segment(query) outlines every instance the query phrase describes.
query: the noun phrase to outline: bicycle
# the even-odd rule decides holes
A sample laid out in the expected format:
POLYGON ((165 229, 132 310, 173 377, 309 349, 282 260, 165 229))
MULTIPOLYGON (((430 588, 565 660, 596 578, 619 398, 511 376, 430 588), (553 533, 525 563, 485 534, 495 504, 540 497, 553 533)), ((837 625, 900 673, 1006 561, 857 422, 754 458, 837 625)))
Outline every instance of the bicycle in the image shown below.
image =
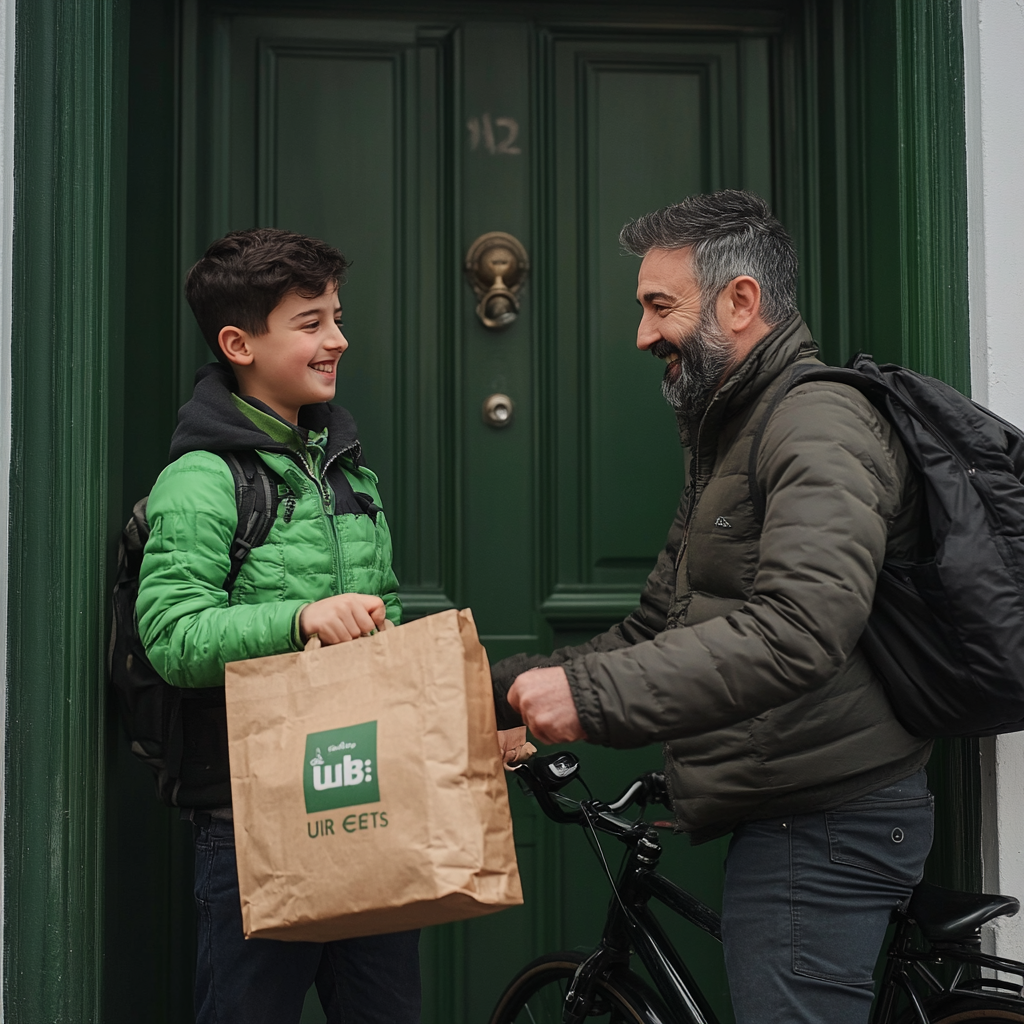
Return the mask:
MULTIPOLYGON (((656 871, 662 849, 656 829, 643 818, 648 804, 669 805, 663 772, 640 775, 615 801, 573 800, 560 792, 570 781, 581 780, 578 758, 565 751, 510 766, 528 793, 535 797, 545 814, 557 823, 579 825, 590 831, 613 891, 601 940, 593 952, 565 951, 544 955, 523 968, 508 985, 490 1018, 489 1024, 579 1024, 597 1017, 613 1024, 718 1024, 718 1020, 691 973, 648 906, 652 898, 720 941, 720 915, 656 871), (616 839, 627 847, 617 881, 612 877, 598 839, 598 832, 616 839), (629 967, 634 953, 646 969, 654 988, 629 967), (641 809, 635 821, 620 816, 633 805, 641 809)), ((960 892, 921 883, 904 906, 893 910, 895 927, 872 1017, 872 1024, 1024 1024, 1024 964, 981 952, 980 927, 997 917, 1017 914, 1019 902, 1011 897, 960 892), (1017 983, 1000 978, 978 976, 979 970, 1019 978, 1017 983), (953 980, 944 984, 938 976, 952 967, 953 980)))

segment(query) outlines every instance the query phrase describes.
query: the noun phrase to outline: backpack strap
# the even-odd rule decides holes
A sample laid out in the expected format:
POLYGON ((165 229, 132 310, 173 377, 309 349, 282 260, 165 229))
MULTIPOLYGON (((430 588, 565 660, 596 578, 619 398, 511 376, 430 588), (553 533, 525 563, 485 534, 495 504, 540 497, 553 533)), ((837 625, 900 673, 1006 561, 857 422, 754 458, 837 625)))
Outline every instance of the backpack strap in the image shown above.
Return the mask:
POLYGON ((250 551, 266 542, 276 516, 279 499, 276 481, 271 478, 271 472, 254 451, 219 452, 228 466, 234 479, 237 513, 237 525, 229 553, 231 567, 222 587, 230 593, 244 562, 250 551))
MULTIPOLYGON (((880 399, 889 392, 883 380, 878 380, 859 369, 844 367, 817 366, 813 364, 805 363, 793 366, 781 380, 756 431, 750 450, 748 470, 748 483, 752 507, 757 521, 763 523, 766 510, 766 497, 757 483, 756 467, 762 440, 769 421, 779 404, 793 388, 801 384, 814 381, 838 383, 850 386, 863 393, 877 405, 880 399)), ((853 360, 855 365, 862 365, 865 361, 877 370, 876 366, 870 356, 859 354, 853 360)))
POLYGON ((334 495, 334 514, 338 516, 348 514, 367 514, 376 525, 377 515, 383 510, 368 493, 355 491, 341 464, 341 459, 337 458, 326 468, 325 477, 331 488, 334 495))

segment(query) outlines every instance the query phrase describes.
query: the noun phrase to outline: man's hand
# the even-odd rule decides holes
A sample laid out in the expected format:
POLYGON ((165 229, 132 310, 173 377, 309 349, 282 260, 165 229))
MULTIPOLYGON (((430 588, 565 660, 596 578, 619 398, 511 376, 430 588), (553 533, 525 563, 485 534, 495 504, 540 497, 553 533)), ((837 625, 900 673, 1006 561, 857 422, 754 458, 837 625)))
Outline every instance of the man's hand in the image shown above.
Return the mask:
POLYGON ((558 666, 531 670, 517 676, 507 695, 508 702, 523 718, 530 730, 543 744, 553 744, 586 739, 586 735, 581 725, 564 670, 558 666))
POLYGON ((299 621, 301 635, 305 639, 316 633, 323 645, 340 643, 355 639, 384 627, 387 607, 379 596, 351 593, 345 593, 313 602, 301 610, 299 621))

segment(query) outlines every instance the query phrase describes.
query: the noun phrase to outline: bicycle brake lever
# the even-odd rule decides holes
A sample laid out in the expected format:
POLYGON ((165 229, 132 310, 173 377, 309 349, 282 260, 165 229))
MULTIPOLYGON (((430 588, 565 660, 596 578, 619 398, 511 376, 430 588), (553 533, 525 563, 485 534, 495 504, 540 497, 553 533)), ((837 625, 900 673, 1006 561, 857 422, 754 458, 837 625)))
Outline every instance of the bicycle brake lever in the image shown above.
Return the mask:
POLYGON ((509 766, 510 773, 515 774, 521 786, 528 795, 536 798, 547 816, 560 823, 579 823, 579 810, 569 811, 558 805, 560 800, 577 809, 579 802, 567 800, 556 792, 573 777, 578 767, 578 761, 572 753, 563 755, 552 755, 542 758, 533 757, 530 761, 509 766), (574 763, 572 773, 562 780, 556 772, 552 781, 544 771, 545 763, 561 756, 571 758, 574 763), (542 768, 538 772, 538 762, 542 768))
POLYGON ((648 803, 657 803, 671 811, 674 809, 667 787, 665 772, 651 772, 642 777, 646 799, 648 803))

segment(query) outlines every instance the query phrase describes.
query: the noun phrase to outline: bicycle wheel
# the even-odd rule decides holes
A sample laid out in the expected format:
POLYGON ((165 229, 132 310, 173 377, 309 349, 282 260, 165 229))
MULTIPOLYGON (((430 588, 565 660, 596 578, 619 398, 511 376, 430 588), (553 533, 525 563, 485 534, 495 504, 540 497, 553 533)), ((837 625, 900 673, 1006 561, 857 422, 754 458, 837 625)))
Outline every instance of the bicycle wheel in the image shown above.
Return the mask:
MULTIPOLYGON (((503 994, 490 1018, 489 1024, 561 1024, 565 995, 578 967, 587 956, 574 950, 546 955, 532 962, 516 975, 503 994)), ((658 1007, 658 999, 637 976, 628 971, 622 971, 597 983, 595 1003, 588 1014, 588 1020, 610 1024, 667 1024, 669 1018, 658 1007)))
MULTIPOLYGON (((954 994, 940 997, 926 1004, 929 1024, 1010 1024, 1024 1024, 1024 1001, 1010 998, 1004 999, 999 998, 983 999, 967 994, 954 994)), ((917 1024, 917 1016, 910 1010, 901 1016, 899 1024, 917 1024)))

